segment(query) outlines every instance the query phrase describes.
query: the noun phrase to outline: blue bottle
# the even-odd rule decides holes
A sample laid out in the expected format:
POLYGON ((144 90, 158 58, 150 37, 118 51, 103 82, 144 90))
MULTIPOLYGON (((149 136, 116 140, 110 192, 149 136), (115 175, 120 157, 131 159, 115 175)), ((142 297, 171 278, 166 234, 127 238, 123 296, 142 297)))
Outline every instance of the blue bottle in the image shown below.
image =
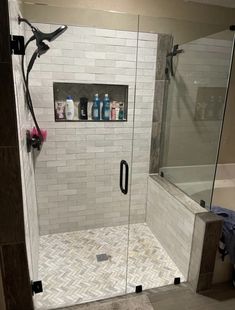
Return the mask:
POLYGON ((100 101, 98 95, 99 94, 95 94, 95 95, 92 108, 92 119, 95 120, 100 120, 100 101))
POLYGON ((106 120, 110 120, 110 101, 108 95, 109 94, 105 94, 105 96, 103 102, 102 115, 102 119, 108 121, 106 120))

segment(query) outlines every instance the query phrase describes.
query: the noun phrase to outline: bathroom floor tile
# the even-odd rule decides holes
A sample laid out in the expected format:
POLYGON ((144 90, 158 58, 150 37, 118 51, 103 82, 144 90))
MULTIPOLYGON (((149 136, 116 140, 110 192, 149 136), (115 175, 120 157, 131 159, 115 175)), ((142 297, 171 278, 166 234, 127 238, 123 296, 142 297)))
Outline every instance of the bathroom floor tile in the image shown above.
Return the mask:
POLYGON ((167 285, 173 283, 175 277, 179 277, 183 280, 182 275, 159 242, 152 233, 146 224, 131 224, 129 232, 129 249, 128 268, 127 263, 128 225, 127 225, 56 234, 48 235, 40 237, 39 278, 43 281, 44 293, 36 295, 35 300, 36 308, 45 310, 98 300, 127 293, 134 292, 137 285, 142 285, 143 289, 147 289, 167 285), (108 256, 108 260, 97 260, 97 255, 104 257, 108 256))

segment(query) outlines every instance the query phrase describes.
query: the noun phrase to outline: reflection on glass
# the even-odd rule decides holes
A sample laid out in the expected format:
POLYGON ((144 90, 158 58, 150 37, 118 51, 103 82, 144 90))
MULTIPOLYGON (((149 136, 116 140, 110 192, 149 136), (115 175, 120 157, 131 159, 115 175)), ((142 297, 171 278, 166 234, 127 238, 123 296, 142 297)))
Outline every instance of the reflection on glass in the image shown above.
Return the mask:
POLYGON ((204 201, 206 206, 210 206, 210 201, 216 162, 218 145, 225 102, 225 98, 230 67, 231 52, 232 46, 232 33, 228 31, 225 31, 208 36, 199 38, 180 45, 184 52, 173 57, 173 66, 174 76, 169 73, 169 80, 165 89, 165 97, 161 144, 162 143, 160 168, 166 178, 172 182, 199 203, 204 201))

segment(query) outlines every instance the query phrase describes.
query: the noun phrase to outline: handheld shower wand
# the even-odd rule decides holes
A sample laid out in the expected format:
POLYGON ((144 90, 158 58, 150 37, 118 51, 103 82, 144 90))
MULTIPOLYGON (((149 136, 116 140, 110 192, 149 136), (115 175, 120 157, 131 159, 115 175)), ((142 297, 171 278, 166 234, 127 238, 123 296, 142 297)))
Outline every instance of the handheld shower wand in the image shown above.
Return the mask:
POLYGON ((49 50, 49 46, 43 41, 51 42, 57 38, 66 31, 68 27, 65 25, 62 26, 50 33, 45 33, 41 31, 37 28, 32 25, 27 19, 18 16, 18 23, 25 22, 31 29, 33 34, 28 40, 25 45, 25 52, 29 44, 29 43, 35 40, 37 48, 32 55, 27 67, 26 73, 25 74, 24 61, 24 56, 23 54, 21 62, 23 78, 25 87, 26 99, 27 105, 31 114, 36 128, 37 134, 34 133, 33 137, 30 138, 30 134, 27 134, 27 140, 28 150, 30 150, 31 146, 40 150, 42 144, 45 139, 41 130, 38 124, 34 111, 31 95, 29 89, 29 75, 37 58, 44 54, 49 50))
POLYGON ((183 49, 179 49, 179 45, 177 44, 173 46, 173 50, 167 54, 167 61, 169 62, 170 72, 172 77, 176 76, 175 75, 173 67, 173 57, 177 56, 179 54, 184 52, 184 50, 183 49))

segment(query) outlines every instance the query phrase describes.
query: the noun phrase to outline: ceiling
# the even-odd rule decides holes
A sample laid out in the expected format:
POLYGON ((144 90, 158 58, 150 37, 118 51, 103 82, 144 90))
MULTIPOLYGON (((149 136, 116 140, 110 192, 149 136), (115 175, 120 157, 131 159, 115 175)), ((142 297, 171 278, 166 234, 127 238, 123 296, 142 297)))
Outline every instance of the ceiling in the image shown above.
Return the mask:
POLYGON ((235 8, 235 0, 184 0, 187 2, 196 2, 204 4, 216 5, 226 7, 235 8))

